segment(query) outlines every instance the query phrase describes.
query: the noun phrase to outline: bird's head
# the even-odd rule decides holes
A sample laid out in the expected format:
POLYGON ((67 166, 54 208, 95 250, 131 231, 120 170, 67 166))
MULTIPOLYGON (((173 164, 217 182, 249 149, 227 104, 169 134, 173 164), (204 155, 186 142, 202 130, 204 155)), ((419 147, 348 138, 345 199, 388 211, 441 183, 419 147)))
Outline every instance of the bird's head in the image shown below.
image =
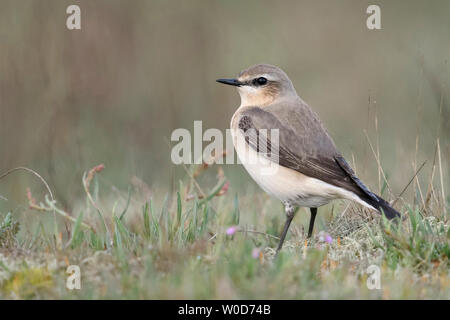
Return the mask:
POLYGON ((284 98, 296 97, 297 95, 292 83, 284 71, 274 66, 265 64, 259 64, 248 68, 239 73, 238 78, 228 79, 219 79, 215 81, 225 84, 236 86, 239 92, 241 99, 241 106, 258 106, 262 107, 275 102, 279 99, 284 98))

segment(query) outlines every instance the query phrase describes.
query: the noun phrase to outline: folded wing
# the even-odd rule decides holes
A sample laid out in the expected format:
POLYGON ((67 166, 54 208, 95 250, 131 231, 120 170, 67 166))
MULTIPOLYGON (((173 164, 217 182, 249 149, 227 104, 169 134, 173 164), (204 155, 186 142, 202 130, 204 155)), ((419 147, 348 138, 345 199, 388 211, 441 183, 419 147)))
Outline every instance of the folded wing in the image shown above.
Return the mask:
POLYGON ((302 112, 285 108, 275 113, 273 109, 254 107, 246 107, 240 114, 238 125, 250 147, 259 152, 263 151, 263 155, 272 161, 276 160, 279 165, 299 172, 307 176, 312 177, 352 192, 364 200, 377 201, 377 197, 358 179, 349 165, 336 149, 333 142, 315 114, 306 110, 302 112), (278 130, 278 143, 272 137, 271 132, 274 129, 278 130), (309 124, 304 121, 313 122, 309 124))

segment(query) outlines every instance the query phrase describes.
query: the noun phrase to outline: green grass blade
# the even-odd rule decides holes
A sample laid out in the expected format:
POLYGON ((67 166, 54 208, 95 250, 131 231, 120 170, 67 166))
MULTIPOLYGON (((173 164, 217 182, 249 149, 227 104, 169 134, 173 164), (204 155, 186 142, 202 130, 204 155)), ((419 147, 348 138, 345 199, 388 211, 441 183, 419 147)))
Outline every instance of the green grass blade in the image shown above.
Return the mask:
POLYGON ((128 196, 126 205, 123 211, 120 216, 120 220, 122 220, 122 219, 126 213, 129 207, 130 202, 131 198, 131 188, 129 185, 128 190, 128 196))
POLYGON ((77 240, 80 238, 78 238, 81 228, 80 229, 81 225, 83 219, 84 211, 81 211, 79 215, 76 220, 73 230, 72 236, 69 242, 72 246, 73 247, 77 247, 77 246, 81 240, 77 240))

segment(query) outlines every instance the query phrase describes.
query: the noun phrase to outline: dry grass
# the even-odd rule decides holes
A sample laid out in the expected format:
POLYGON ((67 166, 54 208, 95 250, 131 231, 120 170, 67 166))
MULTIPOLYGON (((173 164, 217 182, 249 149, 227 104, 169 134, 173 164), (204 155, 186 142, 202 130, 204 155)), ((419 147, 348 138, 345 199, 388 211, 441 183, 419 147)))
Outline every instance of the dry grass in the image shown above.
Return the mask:
MULTIPOLYGON (((449 224, 440 190, 430 181, 423 206, 410 206, 401 198, 404 220, 398 224, 392 224, 377 214, 350 203, 321 209, 323 230, 316 230, 314 238, 307 242, 302 228, 294 226, 281 254, 273 258, 283 220, 279 213, 257 212, 252 204, 259 200, 257 195, 245 195, 238 198, 230 193, 228 180, 219 165, 217 173, 211 172, 216 167, 203 165, 186 168, 187 176, 174 195, 166 195, 158 211, 155 207, 155 200, 144 201, 149 189, 141 180, 128 194, 114 189, 109 193, 104 194, 105 187, 100 187, 98 176, 105 167, 97 166, 83 176, 86 201, 80 202, 78 218, 59 208, 56 202, 48 198, 39 205, 29 192, 29 216, 54 212, 62 217, 52 233, 52 222, 35 216, 35 229, 18 232, 20 223, 10 214, 4 216, 0 231, 0 296, 4 298, 84 298, 164 298, 208 299, 215 298, 289 299, 302 298, 390 299, 428 298, 448 299, 449 285, 448 277, 450 252, 449 241, 450 237, 449 224), (65 288, 66 267, 73 264, 79 265, 82 272, 82 290, 71 291, 65 288), (367 285, 367 268, 371 265, 380 266, 382 290, 368 290, 367 285), (196 179, 213 173, 218 180, 215 187, 200 186, 196 179), (231 236, 226 231, 231 226, 238 226, 231 236), (330 241, 324 240, 327 235, 331 237, 330 241)), ((270 199, 264 206, 272 207, 270 199)))

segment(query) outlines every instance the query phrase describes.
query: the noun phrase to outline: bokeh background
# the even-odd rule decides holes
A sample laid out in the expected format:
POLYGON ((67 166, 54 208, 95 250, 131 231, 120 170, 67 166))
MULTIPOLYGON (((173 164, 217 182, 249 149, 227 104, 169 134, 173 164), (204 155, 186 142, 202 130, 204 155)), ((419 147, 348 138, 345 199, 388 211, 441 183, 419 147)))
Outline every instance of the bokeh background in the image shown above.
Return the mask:
MULTIPOLYGON (((68 207, 83 194, 81 179, 83 172, 102 162, 107 167, 101 176, 103 184, 125 190, 135 176, 147 184, 154 193, 170 192, 185 172, 170 162, 170 135, 175 128, 193 129, 193 120, 203 120, 203 128, 226 129, 239 101, 238 94, 231 88, 218 85, 214 79, 234 76, 242 69, 257 63, 271 63, 287 71, 301 97, 320 115, 340 150, 355 167, 362 179, 374 190, 379 189, 377 164, 364 133, 366 129, 375 149, 378 141, 381 161, 394 193, 399 193, 414 174, 414 162, 418 165, 427 160, 419 179, 425 184, 432 169, 436 137, 440 138, 444 182, 448 181, 450 95, 450 34, 450 1, 342 1, 219 1, 203 0, 181 1, 126 1, 0 0, 0 173, 17 166, 27 166, 39 172, 49 183, 59 202, 68 207), (66 7, 77 3, 81 8, 82 30, 66 30, 66 7), (380 4, 382 30, 368 30, 366 9, 369 4, 380 4)), ((26 204, 26 188, 31 185, 38 197, 42 187, 33 176, 16 173, 0 181, 0 195, 10 200, 0 199, 0 209, 10 210, 26 204)), ((240 165, 225 166, 233 192, 258 190, 240 165)), ((413 197, 411 187, 405 196, 413 197)))

